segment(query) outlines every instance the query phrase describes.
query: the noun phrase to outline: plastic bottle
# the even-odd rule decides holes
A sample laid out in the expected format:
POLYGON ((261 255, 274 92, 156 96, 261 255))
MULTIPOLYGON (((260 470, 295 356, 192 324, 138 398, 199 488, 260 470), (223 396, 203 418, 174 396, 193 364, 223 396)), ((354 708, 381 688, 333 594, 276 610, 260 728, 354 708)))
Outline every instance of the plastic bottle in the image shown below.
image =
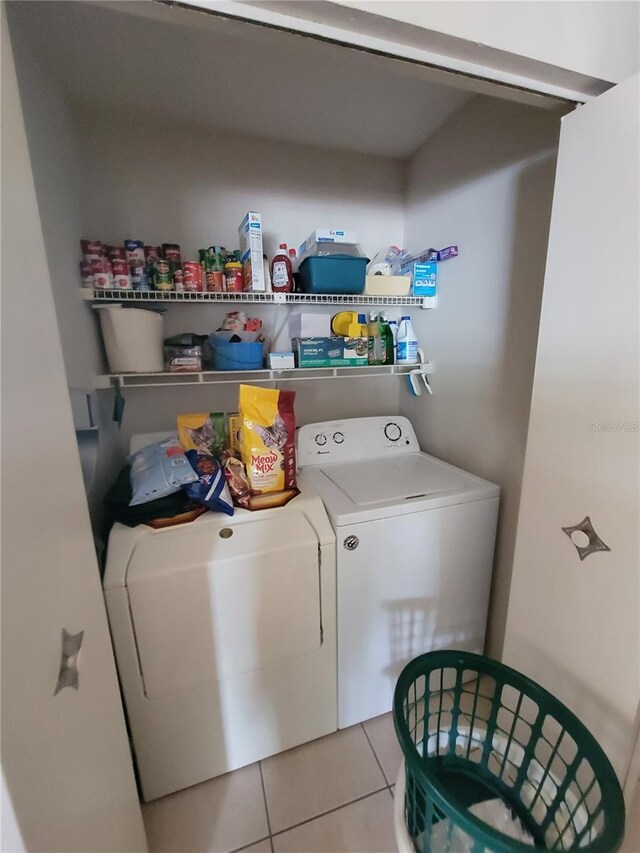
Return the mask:
POLYGON ((394 364, 395 360, 395 341, 394 336, 389 324, 386 313, 382 312, 379 314, 380 326, 380 333, 382 341, 383 363, 389 365, 394 364))
POLYGON ((295 248, 289 248, 288 253, 292 269, 292 273, 295 274, 298 270, 299 262, 295 248))
POLYGON ((293 291, 293 279, 291 263, 286 243, 281 243, 278 250, 274 256, 271 263, 271 272, 272 292, 289 293, 293 291))
POLYGON ((359 336, 364 337, 368 337, 368 326, 367 321, 366 314, 358 314, 358 323, 360 327, 360 331, 359 336))
POLYGON ((266 254, 263 254, 263 269, 265 284, 265 292, 270 293, 272 292, 270 269, 268 259, 266 254))
POLYGON ((368 334, 369 340, 368 344, 369 364, 376 365, 380 365, 384 363, 384 358, 383 343, 381 335, 380 323, 378 315, 375 311, 369 313, 368 334))
POLYGON ((394 352, 395 352, 397 342, 398 322, 395 320, 389 320, 388 324, 393 336, 394 352))
POLYGON ((397 339, 397 364, 415 364, 419 362, 418 351, 418 343, 412 326, 410 317, 406 315, 402 318, 398 328, 397 339))

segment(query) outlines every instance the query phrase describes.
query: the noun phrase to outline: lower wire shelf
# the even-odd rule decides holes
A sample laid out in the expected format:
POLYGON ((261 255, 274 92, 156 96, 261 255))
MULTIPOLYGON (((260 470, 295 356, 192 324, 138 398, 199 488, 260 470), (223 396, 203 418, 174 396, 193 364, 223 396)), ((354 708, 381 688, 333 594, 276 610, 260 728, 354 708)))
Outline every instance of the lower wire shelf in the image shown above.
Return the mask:
POLYGON ((325 379, 353 379, 405 375, 414 370, 429 374, 434 373, 434 365, 432 361, 426 361, 418 364, 406 365, 392 365, 353 367, 296 368, 280 370, 266 369, 242 371, 204 371, 196 373, 136 373, 110 374, 97 377, 96 389, 106 389, 114 386, 122 389, 127 388, 193 386, 214 384, 259 383, 302 381, 325 379))

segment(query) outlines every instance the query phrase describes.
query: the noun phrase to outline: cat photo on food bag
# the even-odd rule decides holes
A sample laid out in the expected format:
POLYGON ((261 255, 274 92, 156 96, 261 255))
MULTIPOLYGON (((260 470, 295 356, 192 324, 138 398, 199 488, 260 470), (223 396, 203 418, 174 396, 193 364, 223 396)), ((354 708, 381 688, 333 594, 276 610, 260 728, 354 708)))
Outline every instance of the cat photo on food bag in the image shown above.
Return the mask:
POLYGON ((222 453, 228 445, 228 431, 227 418, 224 413, 198 413, 194 414, 178 415, 177 422, 180 443, 185 451, 192 450, 220 459, 222 453))
POLYGON ((247 479, 253 495, 264 495, 296 488, 294 392, 240 385, 239 402, 239 411, 241 426, 241 440, 240 445, 241 457, 246 469, 247 479))
POLYGON ((186 427, 185 430, 190 437, 195 449, 206 454, 210 454, 210 449, 214 436, 214 431, 210 420, 208 418, 201 427, 193 428, 186 427))
POLYGON ((254 423, 254 429, 263 440, 265 447, 282 451, 285 447, 288 438, 288 434, 284 420, 277 414, 273 425, 267 427, 263 427, 254 423))

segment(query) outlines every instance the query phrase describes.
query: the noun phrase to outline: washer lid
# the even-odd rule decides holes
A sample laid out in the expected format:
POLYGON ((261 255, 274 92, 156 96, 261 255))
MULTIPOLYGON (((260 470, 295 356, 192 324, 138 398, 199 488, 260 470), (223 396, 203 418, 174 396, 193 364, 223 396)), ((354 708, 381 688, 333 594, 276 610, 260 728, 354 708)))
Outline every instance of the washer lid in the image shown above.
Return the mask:
POLYGON ((332 465, 323 468, 324 475, 339 488, 353 503, 364 507, 392 501, 431 497, 467 490, 476 486, 475 480, 465 473, 428 456, 419 453, 357 462, 332 465))
POLYGON ((461 504, 466 502, 500 497, 498 486, 422 452, 413 452, 392 457, 370 458, 357 461, 305 467, 302 473, 303 481, 310 483, 321 496, 334 526, 340 526, 461 504))

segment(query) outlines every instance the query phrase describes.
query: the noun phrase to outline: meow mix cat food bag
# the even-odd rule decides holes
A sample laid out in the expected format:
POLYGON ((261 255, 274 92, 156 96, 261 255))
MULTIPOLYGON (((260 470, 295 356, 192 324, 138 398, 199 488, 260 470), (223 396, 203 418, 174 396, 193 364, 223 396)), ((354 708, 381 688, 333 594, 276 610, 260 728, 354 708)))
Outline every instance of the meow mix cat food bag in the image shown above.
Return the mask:
POLYGON ((239 394, 239 410, 241 422, 241 458, 245 465, 248 479, 253 494, 257 495, 277 492, 296 488, 295 427, 294 403, 295 392, 240 385, 239 394))
POLYGON ((214 457, 219 460, 222 453, 228 446, 227 419, 225 413, 199 413, 195 414, 178 415, 177 422, 180 443, 185 451, 194 450, 214 457))

